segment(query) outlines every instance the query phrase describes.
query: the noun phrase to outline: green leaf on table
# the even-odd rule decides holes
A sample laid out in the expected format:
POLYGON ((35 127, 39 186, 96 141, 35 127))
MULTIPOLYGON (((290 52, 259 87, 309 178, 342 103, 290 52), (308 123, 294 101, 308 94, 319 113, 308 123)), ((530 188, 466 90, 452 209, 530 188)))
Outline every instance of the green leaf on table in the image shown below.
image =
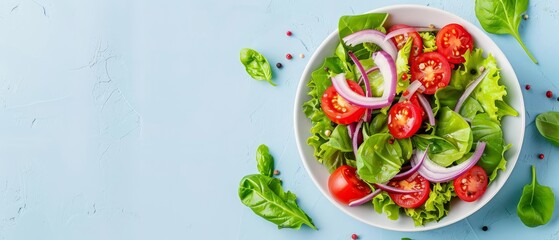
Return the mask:
POLYGON ((525 185, 521 197, 517 206, 517 213, 521 221, 528 227, 536 227, 548 223, 553 215, 555 200, 553 190, 549 187, 540 185, 537 180, 535 166, 532 165, 532 180, 531 184, 525 185))
POLYGON ((316 230, 317 229, 312 222, 312 219, 296 204, 296 195, 290 192, 284 192, 279 179, 258 174, 246 175, 241 181, 239 187, 238 194, 243 204, 249 207, 254 213, 275 224, 280 228, 293 228, 298 229, 304 224, 316 230))
POLYGON ((272 73, 270 65, 267 59, 261 54, 255 50, 247 48, 242 48, 240 54, 240 60, 245 67, 246 71, 253 79, 258 80, 265 80, 271 84, 271 85, 275 86, 276 84, 272 82, 272 73))
POLYGON ((536 126, 540 134, 550 142, 556 146, 559 146, 559 112, 548 112, 542 113, 537 116, 535 122, 536 122, 536 126))
POLYGON ((497 34, 511 34, 518 42, 534 63, 538 64, 537 61, 527 48, 520 37, 519 28, 522 17, 521 15, 527 10, 529 0, 475 0, 475 12, 476 16, 484 30, 490 33, 497 34))
POLYGON ((257 168, 261 175, 269 176, 269 177, 273 176, 274 166, 274 160, 272 156, 269 152, 269 148, 266 145, 262 144, 257 148, 256 158, 257 164, 257 168))

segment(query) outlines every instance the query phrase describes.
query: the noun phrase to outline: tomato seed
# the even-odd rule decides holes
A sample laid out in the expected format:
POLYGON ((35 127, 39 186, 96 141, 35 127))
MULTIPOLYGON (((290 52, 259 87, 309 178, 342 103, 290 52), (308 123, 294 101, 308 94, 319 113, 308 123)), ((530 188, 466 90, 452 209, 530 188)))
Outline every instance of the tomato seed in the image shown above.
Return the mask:
POLYGON ((546 93, 546 95, 548 98, 552 98, 553 97, 553 93, 552 92, 548 90, 546 93))
POLYGON ((290 60, 294 57, 292 55, 288 53, 287 55, 286 53, 286 59, 290 60))
POLYGON ((525 88, 526 90, 530 90, 531 89, 531 85, 527 84, 526 83, 525 88))
POLYGON ((278 62, 276 65, 277 68, 281 69, 283 66, 282 64, 278 62))
POLYGON ((360 237, 356 234, 352 234, 351 237, 353 240, 355 240, 359 238, 360 237))
POLYGON ((294 34, 290 31, 287 31, 286 34, 287 36, 291 36, 294 34))
POLYGON ((482 229, 484 231, 488 231, 488 226, 483 226, 482 229))
POLYGON ((539 160, 540 159, 544 159, 545 155, 541 153, 538 155, 539 160))

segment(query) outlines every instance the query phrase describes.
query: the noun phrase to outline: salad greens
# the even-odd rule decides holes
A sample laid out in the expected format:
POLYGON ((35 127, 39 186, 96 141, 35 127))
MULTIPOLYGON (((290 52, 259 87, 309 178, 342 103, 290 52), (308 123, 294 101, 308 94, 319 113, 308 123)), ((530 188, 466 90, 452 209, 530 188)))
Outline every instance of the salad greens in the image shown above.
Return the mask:
POLYGON ((267 59, 261 54, 255 50, 247 48, 242 48, 240 54, 240 60, 245 67, 247 72, 253 79, 258 80, 265 80, 271 84, 271 85, 275 86, 276 84, 272 82, 272 73, 270 65, 267 59))
POLYGON ((559 112, 548 112, 542 113, 537 116, 535 122, 536 122, 536 126, 540 134, 550 142, 556 146, 559 146, 559 112))
POLYGON ((490 33, 497 34, 510 34, 515 38, 534 63, 538 63, 534 56, 530 52, 524 44, 520 37, 519 30, 521 19, 521 14, 527 10, 529 0, 475 0, 475 10, 476 16, 484 30, 490 33))
POLYGON ((273 171, 273 158, 269 153, 268 147, 263 144, 258 147, 257 154, 257 158, 258 168, 261 174, 253 174, 243 177, 239 185, 238 194, 241 201, 244 205, 251 208, 254 213, 269 221, 275 223, 280 228, 293 228, 298 229, 304 224, 317 231, 317 229, 312 222, 312 220, 298 205, 296 201, 296 195, 289 191, 284 192, 280 180, 274 177, 270 174, 270 170, 273 171))
POLYGON ((274 160, 272 156, 269 152, 269 148, 266 145, 262 144, 257 148, 256 158, 257 162, 257 167, 260 174, 266 176, 271 177, 273 176, 274 166, 274 160))
POLYGON ((522 194, 517 207, 517 213, 522 222, 529 227, 536 227, 548 223, 551 219, 554 208, 555 199, 553 191, 550 187, 540 185, 537 180, 535 166, 532 165, 532 179, 531 183, 524 186, 522 194))
MULTIPOLYGON (((463 54, 465 62, 458 64, 451 72, 451 78, 448 86, 440 88, 429 98, 436 124, 423 126, 421 131, 409 138, 395 139, 388 129, 388 111, 390 106, 380 109, 373 110, 372 121, 363 121, 361 130, 363 141, 354 153, 350 131, 346 125, 333 123, 326 115, 321 107, 321 100, 324 93, 332 84, 331 77, 344 72, 346 79, 358 80, 362 74, 347 56, 351 50, 358 58, 364 69, 369 69, 375 66, 370 54, 380 49, 372 44, 361 44, 349 47, 340 42, 332 56, 325 58, 321 67, 312 72, 308 85, 310 99, 303 104, 303 111, 312 124, 307 142, 314 150, 314 155, 331 173, 343 164, 355 167, 357 176, 372 186, 376 184, 385 184, 401 171, 404 165, 408 165, 415 149, 426 151, 430 160, 443 167, 450 167, 458 165, 472 156, 479 141, 487 143, 485 149, 478 163, 486 172, 490 182, 494 180, 500 170, 504 170, 506 165, 505 152, 512 146, 505 142, 500 120, 505 116, 518 116, 518 112, 506 103, 506 87, 500 83, 501 77, 495 58, 490 54, 484 55, 482 50, 475 47, 463 54), (487 74, 473 90, 457 112, 453 111, 464 91, 486 70, 487 74)), ((451 200, 457 195, 452 181, 430 184, 430 192, 425 203, 416 208, 404 208, 397 205, 387 192, 381 192, 372 199, 372 204, 376 213, 385 213, 389 219, 396 220, 401 214, 405 214, 413 219, 415 225, 420 226, 432 221, 438 221, 448 214, 451 200)), ((389 15, 382 13, 371 13, 361 15, 341 17, 339 23, 339 39, 365 29, 375 29, 385 33, 384 23, 389 15)), ((396 100, 410 86, 411 80, 403 75, 411 76, 409 60, 414 41, 410 36, 398 53, 395 62, 397 75, 396 100)), ((382 96, 385 81, 379 71, 368 72, 373 97, 382 96)), ((436 32, 420 32, 424 52, 437 51, 436 32)))

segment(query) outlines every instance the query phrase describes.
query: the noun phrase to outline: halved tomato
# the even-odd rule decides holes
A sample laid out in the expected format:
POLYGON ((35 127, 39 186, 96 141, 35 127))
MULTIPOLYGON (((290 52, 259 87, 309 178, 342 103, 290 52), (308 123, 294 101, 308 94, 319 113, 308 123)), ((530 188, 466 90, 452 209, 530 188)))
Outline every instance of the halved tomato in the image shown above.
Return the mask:
MULTIPOLYGON (((409 37, 413 38, 412 48, 411 50, 410 59, 412 59, 416 57, 423 52, 423 42, 421 37, 418 32, 414 31, 415 32, 409 32, 405 34, 399 35, 396 36, 392 38, 392 40, 399 50, 400 49, 406 44, 406 43, 409 37)), ((403 28, 411 27, 410 26, 403 24, 396 24, 389 28, 388 32, 390 32, 403 28)))
POLYGON ((338 168, 329 176, 328 183, 328 187, 329 191, 333 196, 336 199, 341 203, 348 204, 352 201, 357 200, 364 197, 370 193, 371 191, 370 187, 363 181, 357 177, 356 173, 356 169, 347 165, 343 165, 338 168))
POLYGON ((473 50, 473 39, 469 32, 464 29, 461 25, 457 24, 448 24, 441 29, 438 33, 436 37, 436 41, 437 51, 446 57, 449 63, 458 64, 465 62, 463 55, 467 50, 473 50))
POLYGON ((393 137, 397 139, 409 138, 418 131, 421 126, 422 118, 421 107, 418 106, 409 101, 400 102, 392 106, 389 111, 388 118, 388 128, 393 137))
MULTIPOLYGON (((324 93, 321 100, 321 107, 328 118, 332 121, 338 124, 347 124, 359 121, 365 112, 365 108, 353 105, 339 95, 333 86, 330 86, 324 93)), ((347 80, 350 88, 355 92, 361 95, 364 95, 364 91, 355 81, 347 80)))
POLYGON ((389 195, 394 202, 398 205, 405 208, 416 208, 422 205, 428 198, 430 191, 430 182, 420 175, 416 173, 416 176, 410 179, 403 180, 399 181, 392 181, 388 183, 388 185, 394 187, 407 190, 419 190, 419 192, 409 194, 393 193, 389 193, 389 195))
POLYGON ((450 80, 451 76, 451 70, 450 66, 448 62, 444 56, 437 52, 430 52, 419 55, 411 64, 410 70, 412 75, 412 80, 419 80, 423 85, 425 87, 424 94, 434 94, 438 88, 441 88, 447 86, 450 80))
POLYGON ((488 184, 488 178, 487 174, 483 168, 479 166, 474 166, 454 180, 454 185, 455 191, 458 197, 464 201, 468 202, 472 202, 478 199, 483 195, 487 188, 488 184))

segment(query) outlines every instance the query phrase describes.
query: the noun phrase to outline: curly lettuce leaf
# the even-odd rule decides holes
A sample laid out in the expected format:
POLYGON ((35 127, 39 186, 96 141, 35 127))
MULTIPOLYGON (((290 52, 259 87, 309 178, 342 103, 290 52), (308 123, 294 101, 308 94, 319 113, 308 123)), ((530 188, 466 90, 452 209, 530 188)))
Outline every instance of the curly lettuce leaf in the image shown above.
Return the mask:
POLYGON ((428 52, 432 52, 437 50, 436 41, 436 37, 434 33, 430 32, 420 32, 419 35, 421 36, 423 43, 423 52, 427 53, 428 52))
POLYGON ((447 215, 450 207, 450 201, 452 197, 456 196, 454 189, 453 182, 447 182, 445 183, 438 183, 432 184, 432 189, 427 200, 424 205, 418 208, 413 209, 409 208, 404 209, 405 214, 412 218, 416 226, 422 226, 429 222, 438 221, 447 215))
POLYGON ((374 210, 378 213, 380 214, 385 213, 390 220, 396 220, 399 218, 400 206, 397 205, 390 197, 387 193, 383 191, 383 192, 374 197, 372 201, 373 202, 374 210))

